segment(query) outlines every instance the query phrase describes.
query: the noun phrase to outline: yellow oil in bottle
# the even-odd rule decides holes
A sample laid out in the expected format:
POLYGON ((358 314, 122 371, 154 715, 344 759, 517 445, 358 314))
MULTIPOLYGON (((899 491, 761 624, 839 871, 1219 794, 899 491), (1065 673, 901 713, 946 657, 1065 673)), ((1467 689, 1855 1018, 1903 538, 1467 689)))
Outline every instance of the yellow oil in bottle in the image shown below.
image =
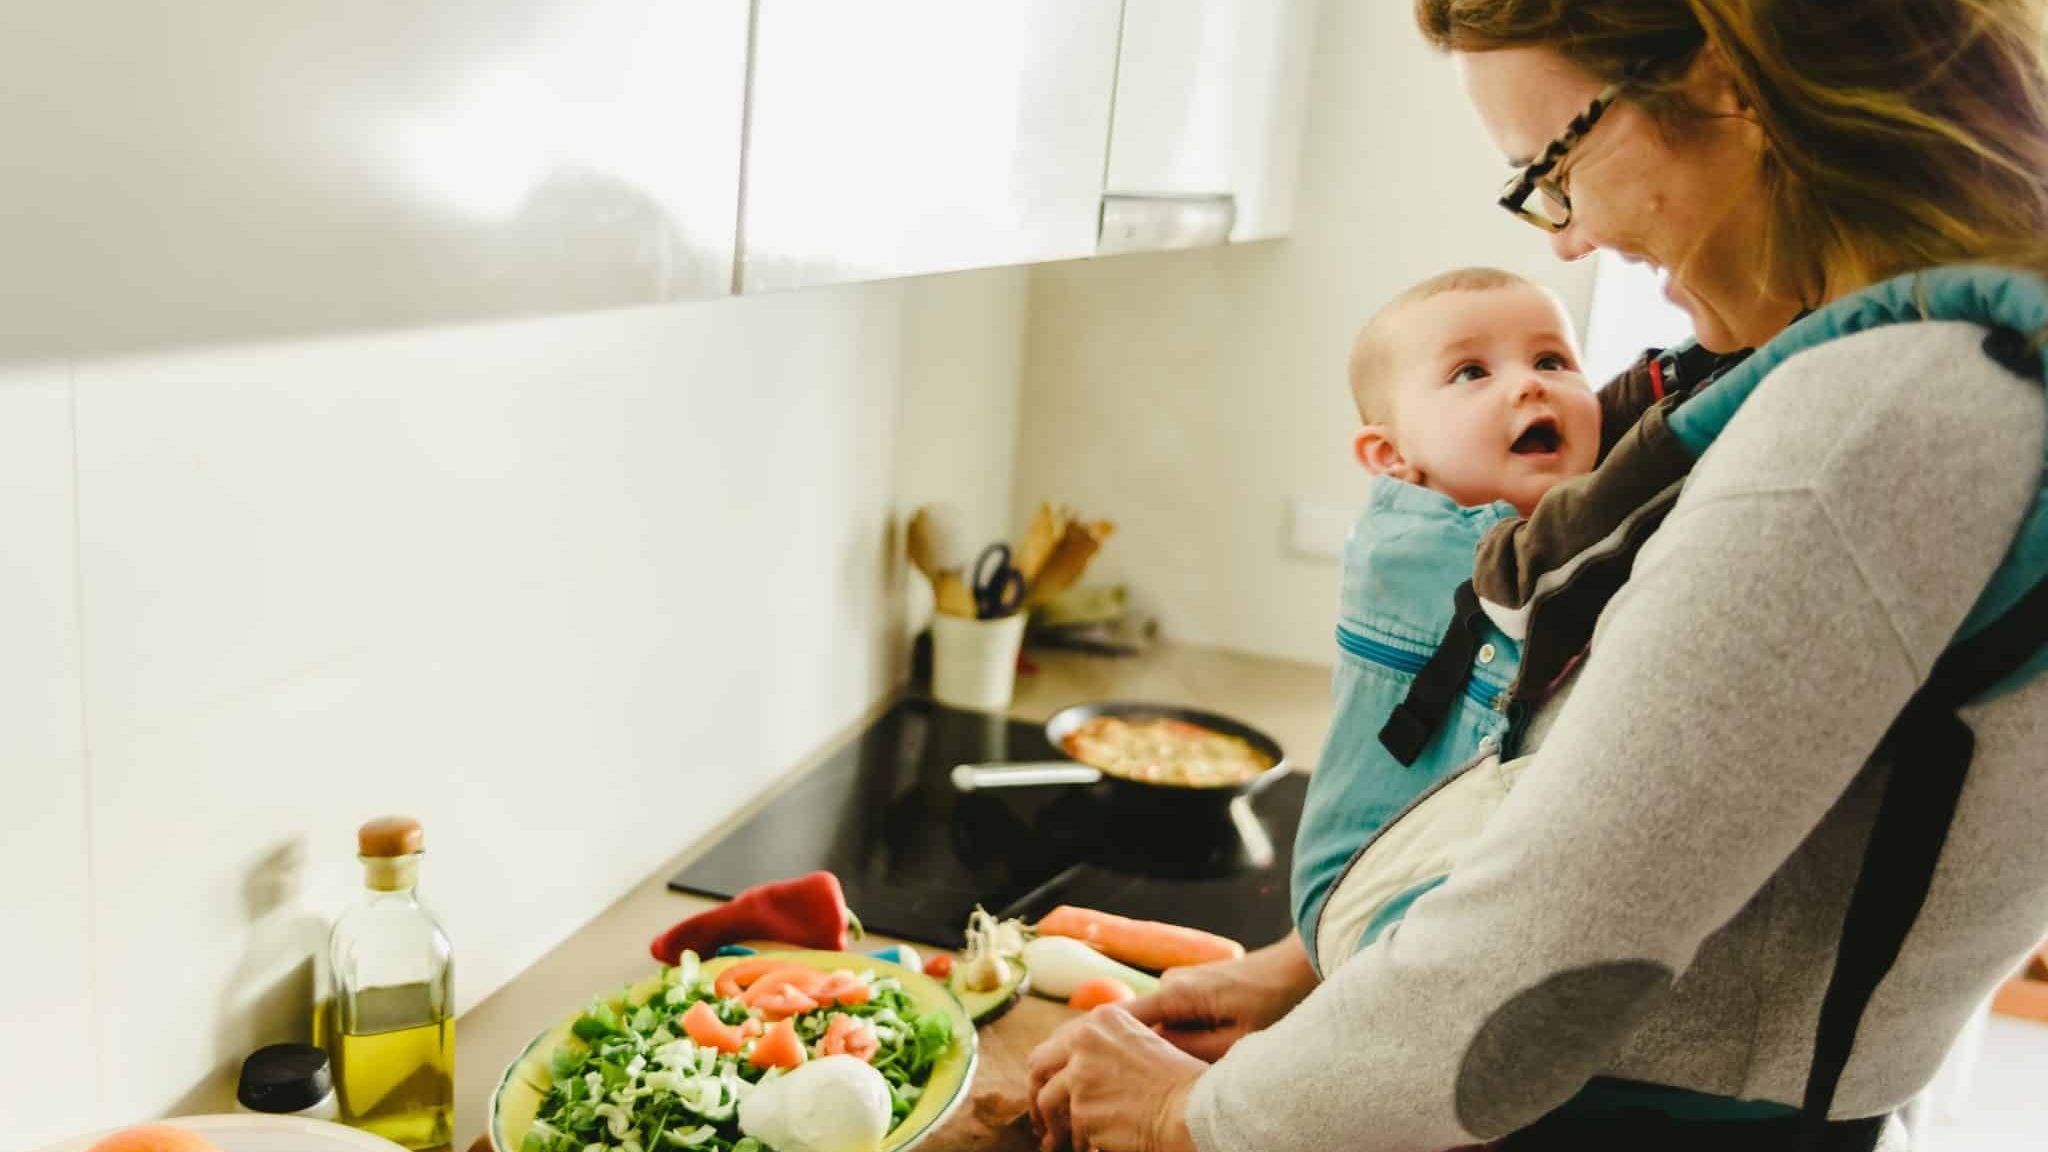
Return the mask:
POLYGON ((437 1013, 437 997, 427 983, 364 989, 353 994, 353 1004, 337 1003, 337 1017, 328 1036, 342 1121, 412 1149, 434 1148, 451 1143, 454 1047, 453 1020, 437 1013))
POLYGON ((417 884, 424 837, 418 820, 390 816, 366 823, 357 834, 366 887, 356 904, 337 920, 330 937, 331 997, 321 1011, 319 1032, 330 1057, 341 1121, 417 1152, 448 1147, 452 1138, 454 1042, 453 952, 437 921, 418 899, 417 884))

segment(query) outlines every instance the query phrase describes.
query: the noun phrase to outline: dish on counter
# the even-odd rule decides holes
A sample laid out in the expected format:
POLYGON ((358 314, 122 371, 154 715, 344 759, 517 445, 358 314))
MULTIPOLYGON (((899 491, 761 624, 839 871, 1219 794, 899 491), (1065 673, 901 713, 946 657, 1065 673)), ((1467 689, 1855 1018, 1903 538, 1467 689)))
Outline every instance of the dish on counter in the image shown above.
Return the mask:
MULTIPOLYGON (((537 1036, 505 1072, 491 1101, 488 1131, 496 1152, 582 1152, 587 1146, 648 1152, 794 1152, 745 1137, 740 1128, 740 1101, 769 1081, 786 1080, 788 1089, 840 1093, 847 1087, 822 1073, 765 1069, 751 1062, 771 1035, 792 1027, 810 1065, 862 1056, 886 1078, 892 1113, 879 1152, 902 1152, 920 1142, 963 1098, 976 1061, 975 1029, 965 1010, 944 985, 928 976, 873 957, 839 952, 785 951, 696 962, 694 955, 579 1012, 537 1036), (790 964, 822 974, 823 982, 801 979, 790 964)), ((790 1037, 778 1034, 771 1063, 785 1054, 790 1037)))
MULTIPOLYGON (((281 1115, 227 1114, 180 1117, 161 1122, 196 1134, 224 1152, 404 1152, 400 1146, 375 1135, 327 1121, 281 1115)), ((111 1130, 85 1135, 45 1147, 40 1152, 83 1152, 109 1134, 111 1130)))
POLYGON ((1061 749, 1074 759, 1112 776, 1149 784, 1196 788, 1228 788, 1246 783, 1274 766, 1275 761, 1241 737, 1221 733, 1179 718, 1097 715, 1080 723, 1060 741, 1061 749))

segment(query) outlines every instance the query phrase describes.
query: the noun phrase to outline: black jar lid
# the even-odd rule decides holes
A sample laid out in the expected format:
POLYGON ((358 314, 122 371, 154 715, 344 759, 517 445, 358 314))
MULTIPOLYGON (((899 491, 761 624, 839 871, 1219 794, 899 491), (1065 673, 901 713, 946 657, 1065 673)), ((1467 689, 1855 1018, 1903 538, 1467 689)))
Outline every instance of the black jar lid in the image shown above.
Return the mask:
POLYGON ((249 1056, 243 1064, 236 1097, 243 1106, 260 1113, 281 1114, 297 1113, 320 1103, 333 1089, 327 1054, 319 1047, 295 1043, 280 1043, 261 1048, 249 1056))

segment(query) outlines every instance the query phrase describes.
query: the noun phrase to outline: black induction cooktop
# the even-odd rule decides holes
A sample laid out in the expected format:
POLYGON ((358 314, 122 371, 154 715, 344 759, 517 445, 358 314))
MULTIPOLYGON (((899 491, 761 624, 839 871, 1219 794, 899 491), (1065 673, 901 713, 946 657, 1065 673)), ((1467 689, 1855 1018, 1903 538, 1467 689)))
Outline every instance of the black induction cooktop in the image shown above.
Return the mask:
POLYGON ((944 947, 959 947, 966 918, 977 902, 1000 916, 1033 919, 1062 902, 1203 928, 1256 947, 1282 937, 1291 925, 1287 901, 1290 851, 1308 779, 1299 773, 1284 774, 1257 796, 1199 809, 1139 810, 1102 787, 1060 786, 957 792, 948 776, 957 763, 1059 759, 1040 727, 908 697, 749 820, 671 878, 674 889, 722 899, 758 883, 826 868, 841 878, 850 907, 874 932, 944 947))

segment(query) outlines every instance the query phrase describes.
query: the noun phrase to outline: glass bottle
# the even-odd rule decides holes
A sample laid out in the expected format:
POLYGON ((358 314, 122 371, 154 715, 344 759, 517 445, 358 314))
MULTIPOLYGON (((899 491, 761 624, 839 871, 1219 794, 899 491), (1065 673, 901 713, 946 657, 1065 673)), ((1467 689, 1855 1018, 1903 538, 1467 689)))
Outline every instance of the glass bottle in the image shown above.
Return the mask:
POLYGON ((321 1010, 322 1034, 331 1057, 342 1121, 412 1149, 438 1148, 452 1143, 453 1047, 452 947, 436 920, 418 900, 416 888, 424 835, 419 821, 406 817, 384 817, 364 824, 357 835, 367 893, 336 922, 328 944, 333 997, 321 1010))

